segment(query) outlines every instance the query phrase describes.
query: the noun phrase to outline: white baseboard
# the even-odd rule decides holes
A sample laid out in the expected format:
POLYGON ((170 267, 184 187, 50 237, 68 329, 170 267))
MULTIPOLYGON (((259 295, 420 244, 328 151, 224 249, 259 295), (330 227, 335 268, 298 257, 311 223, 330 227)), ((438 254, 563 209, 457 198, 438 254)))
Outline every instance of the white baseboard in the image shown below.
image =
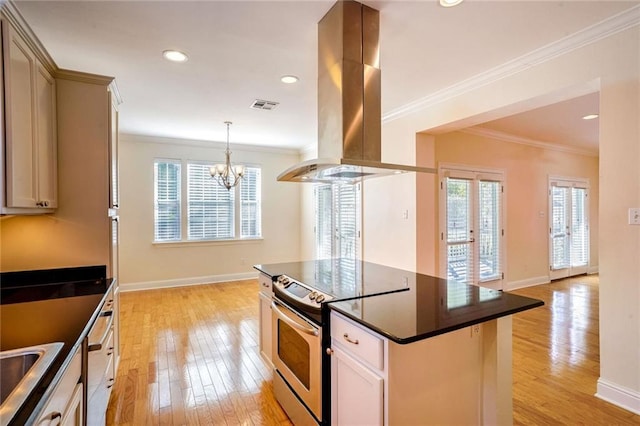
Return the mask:
POLYGON ((124 283, 120 282, 120 291, 125 292, 134 291, 155 289, 185 286, 234 281, 258 278, 258 272, 247 272, 245 273, 227 274, 210 276, 183 278, 168 280, 150 281, 144 282, 124 283))
POLYGON ((600 378, 597 383, 597 391, 595 395, 596 397, 639 415, 640 415, 640 392, 626 388, 600 378))
POLYGON ((550 282, 549 276, 541 276, 537 277, 528 278, 523 280, 514 281, 507 283, 504 289, 505 291, 509 291, 542 284, 546 284, 550 282))
POLYGON ((595 266, 589 266, 587 272, 588 275, 598 274, 599 273, 599 269, 597 265, 595 266))

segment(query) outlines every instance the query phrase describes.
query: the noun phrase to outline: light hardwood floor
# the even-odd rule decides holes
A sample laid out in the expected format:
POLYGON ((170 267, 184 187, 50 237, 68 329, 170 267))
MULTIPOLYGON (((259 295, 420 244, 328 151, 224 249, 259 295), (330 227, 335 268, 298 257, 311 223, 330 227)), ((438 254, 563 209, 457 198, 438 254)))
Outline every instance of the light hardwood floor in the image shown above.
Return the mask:
MULTIPOLYGON (((127 293, 121 294, 121 360, 107 415, 107 425, 139 425, 156 424, 179 425, 270 425, 290 423, 274 398, 271 383, 271 373, 259 354, 257 280, 127 293)), ((590 425, 613 425, 640 424, 640 417, 593 397, 599 372, 598 331, 598 277, 579 277, 521 290, 516 293, 543 299, 547 305, 514 316, 513 329, 514 423, 526 425, 579 424, 590 425)))
POLYGON ((578 424, 585 425, 640 425, 640 417, 595 397, 596 385, 599 373, 599 276, 579 276, 512 292, 545 301, 545 306, 513 315, 513 383, 514 424, 527 425, 578 424))

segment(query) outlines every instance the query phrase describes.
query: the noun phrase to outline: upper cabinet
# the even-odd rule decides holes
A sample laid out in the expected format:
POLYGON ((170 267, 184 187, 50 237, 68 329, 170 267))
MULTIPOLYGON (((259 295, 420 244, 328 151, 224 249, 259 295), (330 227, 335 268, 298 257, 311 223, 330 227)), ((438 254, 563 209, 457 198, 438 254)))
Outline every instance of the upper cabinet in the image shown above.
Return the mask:
POLYGON ((109 177, 110 181, 110 194, 109 201, 111 209, 119 209, 119 171, 118 148, 119 141, 118 114, 118 106, 121 100, 114 82, 109 85, 109 97, 110 103, 109 116, 110 124, 109 147, 110 171, 109 177))
POLYGON ((57 207, 57 142, 56 119, 56 85, 55 80, 40 60, 32 47, 26 40, 7 20, 3 19, 1 24, 2 28, 2 86, 4 102, 4 172, 1 178, 4 188, 1 209, 4 214, 23 213, 50 213, 57 207))

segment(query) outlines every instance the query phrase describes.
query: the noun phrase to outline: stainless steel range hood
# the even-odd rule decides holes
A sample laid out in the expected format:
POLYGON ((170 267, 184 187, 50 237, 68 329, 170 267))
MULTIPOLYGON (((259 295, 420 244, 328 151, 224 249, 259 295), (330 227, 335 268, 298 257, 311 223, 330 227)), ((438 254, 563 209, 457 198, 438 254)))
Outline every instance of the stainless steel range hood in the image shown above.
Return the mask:
POLYGON ((379 65, 379 11, 352 0, 337 2, 321 20, 318 25, 318 158, 300 163, 286 170, 278 176, 277 181, 337 183, 342 182, 353 183, 361 179, 407 172, 435 173, 435 169, 381 162, 381 79, 379 65))

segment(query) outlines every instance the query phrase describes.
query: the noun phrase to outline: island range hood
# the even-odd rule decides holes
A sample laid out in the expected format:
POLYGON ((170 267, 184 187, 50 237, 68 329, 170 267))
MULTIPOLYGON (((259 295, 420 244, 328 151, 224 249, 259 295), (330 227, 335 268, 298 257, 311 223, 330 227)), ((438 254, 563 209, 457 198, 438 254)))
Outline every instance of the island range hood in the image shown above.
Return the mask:
POLYGON ((381 77, 379 65, 379 11, 355 1, 345 0, 336 2, 318 24, 318 159, 308 160, 293 166, 279 175, 277 181, 336 183, 353 183, 363 179, 407 172, 435 173, 435 169, 381 162, 381 77))

